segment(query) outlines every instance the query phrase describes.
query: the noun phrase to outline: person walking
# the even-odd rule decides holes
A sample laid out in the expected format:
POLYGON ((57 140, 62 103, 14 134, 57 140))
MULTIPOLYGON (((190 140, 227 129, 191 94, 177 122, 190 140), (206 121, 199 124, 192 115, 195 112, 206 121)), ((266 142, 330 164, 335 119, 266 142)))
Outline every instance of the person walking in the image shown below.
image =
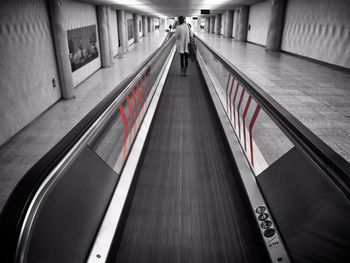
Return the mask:
POLYGON ((175 37, 177 41, 177 50, 180 54, 181 72, 183 75, 187 76, 188 74, 188 69, 187 71, 188 65, 188 56, 189 54, 188 45, 190 41, 190 33, 191 33, 185 21, 183 16, 179 16, 178 19, 178 23, 179 23, 176 27, 175 37))

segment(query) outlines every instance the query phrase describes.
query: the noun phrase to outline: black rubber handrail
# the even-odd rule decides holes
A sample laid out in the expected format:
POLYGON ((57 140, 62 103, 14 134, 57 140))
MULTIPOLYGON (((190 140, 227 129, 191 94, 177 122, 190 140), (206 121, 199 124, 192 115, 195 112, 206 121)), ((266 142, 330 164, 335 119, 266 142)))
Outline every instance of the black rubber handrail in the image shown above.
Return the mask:
POLYGON ((145 60, 138 68, 125 79, 108 95, 94 108, 66 135, 43 157, 23 176, 10 195, 0 215, 0 244, 2 253, 0 253, 0 262, 15 262, 17 243, 25 216, 36 193, 48 175, 59 163, 74 145, 78 142, 81 137, 98 118, 135 78, 150 62, 157 54, 165 50, 165 47, 172 42, 167 40, 149 56, 145 60))
POLYGON ((206 44, 203 40, 196 36, 197 39, 222 63, 227 70, 231 72, 244 87, 246 90, 284 133, 305 155, 308 158, 330 179, 349 202, 350 202, 350 164, 341 156, 332 149, 320 139, 276 101, 243 73, 215 50, 206 44))

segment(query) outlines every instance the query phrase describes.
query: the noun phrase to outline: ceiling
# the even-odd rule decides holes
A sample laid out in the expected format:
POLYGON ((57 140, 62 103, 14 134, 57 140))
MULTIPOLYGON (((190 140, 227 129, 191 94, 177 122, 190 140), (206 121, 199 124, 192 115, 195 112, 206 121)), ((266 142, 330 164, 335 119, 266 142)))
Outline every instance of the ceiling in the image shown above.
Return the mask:
POLYGON ((152 15, 160 17, 176 17, 181 15, 189 17, 194 16, 200 16, 200 9, 209 9, 211 14, 221 13, 226 10, 232 9, 237 6, 242 5, 250 5, 259 2, 266 1, 264 0, 80 0, 81 2, 85 2, 100 5, 104 4, 109 5, 116 9, 123 9, 140 14, 145 15, 152 15))

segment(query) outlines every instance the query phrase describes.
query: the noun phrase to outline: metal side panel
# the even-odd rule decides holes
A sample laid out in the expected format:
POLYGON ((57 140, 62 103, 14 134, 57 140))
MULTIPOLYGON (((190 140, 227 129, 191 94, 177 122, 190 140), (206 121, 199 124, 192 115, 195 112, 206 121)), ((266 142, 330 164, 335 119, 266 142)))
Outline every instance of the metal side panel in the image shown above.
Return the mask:
POLYGON ((24 262, 33 263, 42 263, 47 262, 56 263, 68 262, 72 263, 85 261, 92 243, 105 212, 119 176, 89 147, 85 147, 81 153, 64 174, 42 203, 38 210, 31 229, 31 233, 26 244, 25 254, 21 256, 24 262))
POLYGON ((262 190, 287 245, 292 258, 296 262, 335 262, 339 263, 350 262, 350 207, 343 195, 340 194, 334 186, 320 174, 320 170, 316 169, 302 154, 298 149, 294 147, 256 178, 262 190))

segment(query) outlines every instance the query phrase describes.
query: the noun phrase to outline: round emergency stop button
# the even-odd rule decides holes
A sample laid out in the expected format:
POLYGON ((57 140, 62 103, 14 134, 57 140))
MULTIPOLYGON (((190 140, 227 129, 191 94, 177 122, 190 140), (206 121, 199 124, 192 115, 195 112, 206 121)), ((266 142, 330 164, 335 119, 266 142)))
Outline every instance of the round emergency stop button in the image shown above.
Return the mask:
POLYGON ((275 235, 276 232, 275 229, 271 228, 270 229, 266 229, 263 233, 264 236, 268 238, 269 238, 275 235))

